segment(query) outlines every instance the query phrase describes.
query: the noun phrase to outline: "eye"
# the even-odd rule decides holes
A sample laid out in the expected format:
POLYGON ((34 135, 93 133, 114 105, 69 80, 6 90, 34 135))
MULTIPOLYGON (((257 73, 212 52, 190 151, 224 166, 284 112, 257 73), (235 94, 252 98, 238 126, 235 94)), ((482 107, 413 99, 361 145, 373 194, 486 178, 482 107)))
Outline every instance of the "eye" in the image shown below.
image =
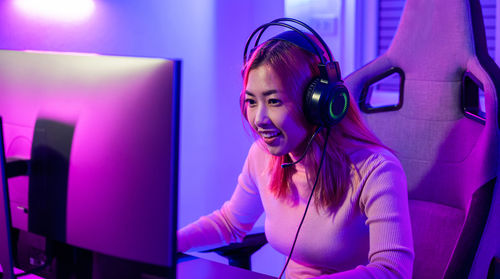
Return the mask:
POLYGON ((247 105, 252 107, 253 106, 257 103, 256 102, 255 100, 250 98, 246 98, 244 101, 247 105))
POLYGON ((270 98, 268 101, 269 104, 274 106, 278 106, 282 104, 281 100, 274 98, 270 98))

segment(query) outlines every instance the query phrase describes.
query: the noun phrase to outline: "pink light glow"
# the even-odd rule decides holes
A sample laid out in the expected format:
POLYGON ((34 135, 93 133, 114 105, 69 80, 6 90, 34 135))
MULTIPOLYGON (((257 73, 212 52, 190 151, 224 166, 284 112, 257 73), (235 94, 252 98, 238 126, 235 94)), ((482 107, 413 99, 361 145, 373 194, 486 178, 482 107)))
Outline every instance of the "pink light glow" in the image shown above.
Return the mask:
POLYGON ((15 0, 14 3, 17 9, 28 15, 45 19, 70 22, 82 21, 88 18, 93 12, 95 8, 95 3, 91 0, 15 0))
POLYGON ((39 50, 23 50, 23 52, 33 53, 37 53, 54 54, 70 55, 87 56, 99 56, 101 55, 97 53, 93 53, 75 52, 55 51, 39 50))

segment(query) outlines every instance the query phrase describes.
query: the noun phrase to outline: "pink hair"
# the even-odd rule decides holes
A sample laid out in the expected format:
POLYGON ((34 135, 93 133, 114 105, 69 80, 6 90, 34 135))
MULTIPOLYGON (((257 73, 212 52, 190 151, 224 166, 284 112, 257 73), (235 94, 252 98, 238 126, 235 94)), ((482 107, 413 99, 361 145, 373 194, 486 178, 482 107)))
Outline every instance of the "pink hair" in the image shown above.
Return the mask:
MULTIPOLYGON (((316 205, 323 207, 333 212, 343 200, 351 182, 351 170, 353 166, 344 148, 352 141, 375 146, 385 147, 367 127, 363 121, 355 101, 351 96, 350 104, 347 115, 341 122, 332 128, 328 140, 325 160, 318 182, 314 197, 316 205)), ((243 89, 240 95, 240 107, 244 118, 248 121, 246 113, 245 98, 245 91, 250 71, 264 65, 270 67, 280 79, 284 90, 297 106, 296 112, 302 114, 303 95, 310 81, 315 77, 319 76, 318 57, 286 41, 270 40, 260 45, 253 52, 243 69, 243 89)), ((292 161, 288 154, 281 156, 271 156, 269 168, 271 173, 270 188, 277 198, 287 199, 294 204, 298 201, 297 191, 291 180, 295 168, 282 168, 281 164, 292 161)), ((306 167, 306 175, 311 187, 315 178, 326 136, 326 130, 324 129, 316 137, 313 142, 312 147, 306 155, 303 162, 306 167)), ((304 121, 304 125, 311 136, 316 127, 306 121, 303 115, 304 121)))

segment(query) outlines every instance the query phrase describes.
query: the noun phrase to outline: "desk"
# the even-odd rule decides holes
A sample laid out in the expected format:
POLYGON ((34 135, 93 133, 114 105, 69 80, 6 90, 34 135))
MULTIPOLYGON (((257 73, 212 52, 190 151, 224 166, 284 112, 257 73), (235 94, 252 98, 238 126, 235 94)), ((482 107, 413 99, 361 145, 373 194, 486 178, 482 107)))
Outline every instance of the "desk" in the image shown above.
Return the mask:
MULTIPOLYGON (((223 264, 199 258, 190 258, 188 259, 184 259, 177 264, 177 279, 217 279, 226 278, 233 279, 231 278, 244 279, 271 279, 276 278, 271 276, 223 264)), ((21 278, 34 279, 44 279, 41 277, 31 274, 21 278)), ((15 274, 19 274, 23 272, 15 267, 15 274)), ((0 272, 2 270, 0 266, 0 272)))
POLYGON ((177 279, 219 279, 224 278, 253 279, 270 279, 275 278, 268 275, 262 274, 239 268, 203 259, 199 258, 192 258, 188 259, 181 259, 177 265, 177 279))
MULTIPOLYGON (((191 259, 183 260, 177 264, 177 279, 217 279, 226 278, 230 279, 234 278, 241 279, 271 279, 276 278, 264 274, 258 273, 235 267, 199 258, 189 258, 191 259)), ((34 279, 44 279, 41 277, 31 274, 21 278, 34 279)), ((15 273, 19 274, 23 272, 15 267, 15 273)))

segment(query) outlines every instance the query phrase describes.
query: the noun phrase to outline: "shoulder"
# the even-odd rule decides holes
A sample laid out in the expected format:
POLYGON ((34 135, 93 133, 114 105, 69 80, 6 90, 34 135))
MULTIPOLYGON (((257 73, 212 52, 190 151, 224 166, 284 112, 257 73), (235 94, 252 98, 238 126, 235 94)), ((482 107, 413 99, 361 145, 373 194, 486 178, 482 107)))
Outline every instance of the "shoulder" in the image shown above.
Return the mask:
POLYGON ((259 185, 263 185, 263 179, 267 178, 269 171, 268 169, 270 157, 271 156, 263 146, 257 142, 254 142, 249 149, 248 154, 241 172, 239 176, 238 181, 239 185, 248 191, 254 193, 258 192, 259 185))
POLYGON ((375 146, 356 150, 348 154, 353 166, 352 171, 352 184, 354 196, 360 198, 361 203, 365 203, 370 198, 391 193, 397 193, 396 196, 404 196, 406 192, 406 176, 399 160, 391 151, 381 147, 375 146))
POLYGON ((256 140, 251 146, 248 152, 246 163, 249 172, 255 174, 260 173, 265 170, 268 165, 270 159, 272 155, 268 153, 267 149, 261 144, 256 140))
POLYGON ((361 172, 368 174, 367 172, 372 172, 381 169, 389 167, 395 171, 404 173, 403 169, 399 160, 394 153, 387 149, 379 146, 366 146, 368 147, 353 149, 355 150, 348 150, 347 154, 353 165, 356 168, 361 172))
POLYGON ((259 141, 255 141, 251 146, 248 153, 248 159, 254 161, 256 161, 269 160, 270 156, 271 156, 267 150, 259 141))

